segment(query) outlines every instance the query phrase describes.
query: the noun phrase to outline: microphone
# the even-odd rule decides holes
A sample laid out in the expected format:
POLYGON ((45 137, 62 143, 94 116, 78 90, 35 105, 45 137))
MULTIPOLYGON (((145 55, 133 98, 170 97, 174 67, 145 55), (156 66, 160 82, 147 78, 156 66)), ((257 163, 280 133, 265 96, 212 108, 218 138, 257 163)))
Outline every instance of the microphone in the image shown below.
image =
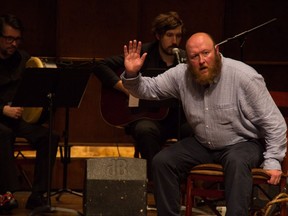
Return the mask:
POLYGON ((179 48, 174 48, 173 47, 172 52, 176 57, 178 64, 182 63, 181 62, 180 57, 180 52, 179 48))

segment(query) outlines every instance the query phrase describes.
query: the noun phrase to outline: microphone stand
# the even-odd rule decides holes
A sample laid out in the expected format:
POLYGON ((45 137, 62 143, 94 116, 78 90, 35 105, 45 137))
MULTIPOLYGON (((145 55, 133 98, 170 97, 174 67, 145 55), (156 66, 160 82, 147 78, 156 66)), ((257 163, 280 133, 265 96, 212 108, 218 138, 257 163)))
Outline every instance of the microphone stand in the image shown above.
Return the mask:
POLYGON ((243 60, 243 48, 247 38, 246 37, 247 34, 260 28, 267 25, 272 22, 276 21, 277 19, 278 18, 274 18, 270 20, 251 29, 247 30, 232 37, 228 38, 225 40, 215 45, 218 46, 219 46, 228 42, 232 40, 238 39, 240 42, 240 57, 242 62, 243 60))
MULTIPOLYGON (((181 138, 181 116, 182 118, 181 110, 182 108, 181 101, 178 100, 178 120, 177 125, 178 123, 177 128, 178 126, 177 131, 177 140, 178 142, 181 138)), ((177 64, 184 63, 181 60, 179 53, 180 53, 178 47, 175 52, 174 50, 173 52, 177 60, 177 64)))

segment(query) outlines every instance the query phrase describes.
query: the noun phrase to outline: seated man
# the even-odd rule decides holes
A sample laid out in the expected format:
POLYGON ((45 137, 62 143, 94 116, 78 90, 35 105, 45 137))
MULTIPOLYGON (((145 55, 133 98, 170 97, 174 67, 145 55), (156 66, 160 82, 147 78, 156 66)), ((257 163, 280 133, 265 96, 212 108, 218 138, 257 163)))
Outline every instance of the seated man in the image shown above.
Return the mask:
MULTIPOLYGON (((23 107, 11 107, 10 104, 16 92, 25 68, 25 64, 30 57, 25 51, 17 50, 22 38, 22 25, 19 19, 12 15, 4 15, 0 17, 0 144, 0 210, 10 210, 19 206, 12 193, 19 190, 18 171, 14 159, 13 145, 16 137, 21 137, 26 138, 29 142, 36 150, 36 160, 34 172, 34 179, 31 193, 26 204, 26 208, 33 209, 47 204, 43 196, 47 189, 49 180, 47 171, 49 165, 48 161, 49 147, 49 129, 37 124, 31 124, 24 121, 21 117, 23 111, 23 107)), ((51 145, 51 167, 54 163, 56 158, 59 136, 53 133, 51 145)))
POLYGON ((157 210, 159 216, 172 216, 180 215, 180 183, 184 174, 189 172, 193 166, 205 163, 219 163, 224 167, 225 179, 224 185, 227 208, 226 216, 240 216, 248 215, 249 206, 251 199, 253 182, 251 173, 251 169, 261 165, 271 177, 267 183, 275 185, 279 183, 282 174, 281 166, 286 150, 286 133, 287 127, 284 119, 266 87, 263 77, 251 67, 241 62, 225 57, 220 54, 219 50, 211 36, 205 33, 196 33, 189 38, 186 44, 187 64, 181 64, 167 71, 163 75, 153 79, 141 76, 139 72, 148 53, 140 54, 141 42, 129 41, 129 47, 124 46, 125 66, 126 70, 121 76, 125 88, 139 98, 157 100, 169 97, 174 97, 181 100, 187 119, 194 132, 194 136, 186 138, 158 153, 154 158, 152 164, 157 210), (265 139, 266 146, 262 145, 259 139, 265 139))
MULTIPOLYGON (((182 107, 179 114, 178 105, 170 106, 166 116, 159 114, 164 117, 160 119, 142 118, 135 117, 134 121, 128 122, 125 126, 126 132, 134 138, 135 142, 135 148, 140 154, 142 158, 147 160, 147 174, 149 182, 152 182, 151 162, 153 158, 161 149, 167 139, 178 138, 179 134, 183 137, 190 135, 191 131, 186 121, 184 114, 182 116, 182 107), (177 130, 180 124, 181 126, 180 132, 177 130)), ((175 66, 180 62, 185 60, 185 51, 178 48, 180 44, 184 30, 184 25, 177 12, 166 12, 158 15, 154 20, 152 26, 152 30, 156 41, 144 44, 141 51, 142 53, 146 52, 150 55, 146 59, 142 68, 142 72, 144 76, 148 76, 148 70, 152 68, 155 69, 164 69, 158 73, 175 66), (179 51, 179 59, 176 58, 173 52, 173 48, 177 48, 179 51)), ((117 89, 128 95, 127 91, 123 86, 119 76, 124 71, 124 59, 123 55, 106 58, 98 63, 94 69, 94 73, 101 81, 103 86, 117 89), (122 69, 121 73, 117 74, 118 70, 122 69)), ((116 112, 115 108, 113 111, 116 112)))

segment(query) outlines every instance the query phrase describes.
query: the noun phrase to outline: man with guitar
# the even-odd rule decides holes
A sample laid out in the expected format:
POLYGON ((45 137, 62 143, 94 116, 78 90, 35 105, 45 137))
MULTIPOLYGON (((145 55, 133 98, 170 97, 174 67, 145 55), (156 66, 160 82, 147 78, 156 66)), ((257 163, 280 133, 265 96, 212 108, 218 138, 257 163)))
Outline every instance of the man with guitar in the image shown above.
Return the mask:
MULTIPOLYGON (((155 113, 155 109, 146 111, 143 110, 137 111, 128 108, 128 103, 125 106, 128 111, 121 110, 115 100, 123 98, 123 103, 128 101, 129 94, 127 90, 123 87, 122 82, 119 77, 124 68, 124 59, 123 55, 119 55, 104 59, 96 63, 94 70, 94 74, 99 78, 103 85, 101 103, 103 106, 103 95, 107 88, 118 90, 118 97, 114 100, 109 96, 110 107, 117 107, 119 114, 115 109, 107 114, 107 118, 105 118, 105 113, 108 109, 101 109, 102 115, 105 120, 113 125, 112 121, 120 117, 127 116, 124 114, 131 114, 126 122, 122 121, 117 122, 114 126, 124 126, 127 133, 131 135, 135 141, 135 148, 140 154, 142 158, 147 160, 147 171, 148 181, 152 182, 151 165, 152 158, 161 150, 167 139, 184 137, 190 135, 190 129, 184 118, 184 115, 180 115, 183 110, 178 105, 164 107, 167 112, 163 111, 163 107, 159 107, 159 113, 155 113), (113 117, 108 121, 108 115, 113 117)), ((163 69, 158 71, 161 73, 170 68, 175 66, 179 63, 185 61, 185 51, 178 49, 180 43, 184 32, 184 28, 183 23, 176 11, 159 14, 152 23, 152 31, 155 37, 155 41, 147 44, 143 44, 141 52, 147 52, 148 54, 141 71, 143 75, 151 76, 148 72, 150 68, 157 69, 163 69)))

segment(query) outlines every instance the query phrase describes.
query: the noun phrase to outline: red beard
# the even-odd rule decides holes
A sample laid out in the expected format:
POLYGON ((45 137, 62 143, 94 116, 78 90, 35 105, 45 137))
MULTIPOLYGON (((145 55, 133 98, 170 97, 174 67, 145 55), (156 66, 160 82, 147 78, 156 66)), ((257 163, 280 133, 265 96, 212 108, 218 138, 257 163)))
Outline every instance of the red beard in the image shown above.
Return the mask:
POLYGON ((221 60, 219 55, 215 55, 215 59, 213 63, 210 67, 208 66, 202 66, 198 69, 197 69, 191 65, 189 65, 190 71, 191 69, 192 74, 195 79, 195 81, 201 85, 208 85, 212 83, 215 78, 216 77, 220 74, 221 70, 221 60))

